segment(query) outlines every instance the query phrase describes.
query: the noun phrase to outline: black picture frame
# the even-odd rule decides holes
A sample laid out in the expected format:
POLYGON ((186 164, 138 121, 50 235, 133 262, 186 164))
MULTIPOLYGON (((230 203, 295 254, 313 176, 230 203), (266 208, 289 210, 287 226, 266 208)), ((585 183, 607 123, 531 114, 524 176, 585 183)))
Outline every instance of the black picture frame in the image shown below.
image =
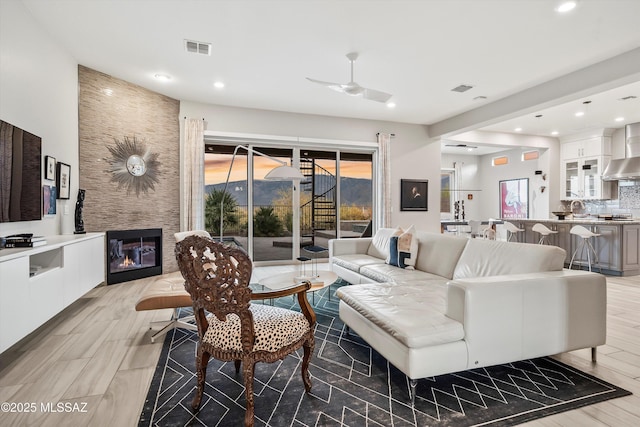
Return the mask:
POLYGON ((57 162, 56 180, 57 194, 57 199, 70 199, 70 165, 61 162, 57 162))
POLYGON ((419 180, 401 179, 401 211, 428 211, 428 180, 419 180))
POLYGON ((45 156, 45 179, 48 180, 55 180, 56 176, 56 160, 54 157, 50 156, 45 156))

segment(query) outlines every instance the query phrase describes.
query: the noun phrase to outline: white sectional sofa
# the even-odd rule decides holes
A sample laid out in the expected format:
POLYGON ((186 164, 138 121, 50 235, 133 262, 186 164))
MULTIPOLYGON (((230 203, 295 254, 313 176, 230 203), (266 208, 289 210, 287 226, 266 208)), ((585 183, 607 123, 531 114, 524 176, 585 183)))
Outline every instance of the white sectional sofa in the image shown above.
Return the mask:
POLYGON ((560 247, 453 237, 441 234, 418 232, 413 235, 419 242, 415 269, 411 270, 385 264, 393 229, 381 229, 373 238, 337 239, 329 241, 331 270, 353 285, 338 289, 340 318, 389 361, 410 378, 412 402, 417 379, 442 374, 549 355, 584 348, 592 348, 592 356, 595 361, 595 347, 604 344, 606 339, 606 280, 602 274, 562 269, 566 253, 560 247))

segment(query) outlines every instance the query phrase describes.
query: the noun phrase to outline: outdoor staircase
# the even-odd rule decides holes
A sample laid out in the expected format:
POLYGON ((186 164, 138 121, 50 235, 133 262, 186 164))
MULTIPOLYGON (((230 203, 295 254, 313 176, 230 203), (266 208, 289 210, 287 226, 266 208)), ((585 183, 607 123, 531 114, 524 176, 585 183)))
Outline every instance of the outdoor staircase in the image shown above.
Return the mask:
POLYGON ((324 168, 316 164, 315 159, 300 158, 300 170, 305 178, 300 183, 301 194, 310 194, 310 200, 301 206, 301 242, 303 246, 310 245, 315 245, 315 239, 318 231, 330 230, 335 233, 336 227, 337 201, 336 186, 337 182, 336 177, 324 168))

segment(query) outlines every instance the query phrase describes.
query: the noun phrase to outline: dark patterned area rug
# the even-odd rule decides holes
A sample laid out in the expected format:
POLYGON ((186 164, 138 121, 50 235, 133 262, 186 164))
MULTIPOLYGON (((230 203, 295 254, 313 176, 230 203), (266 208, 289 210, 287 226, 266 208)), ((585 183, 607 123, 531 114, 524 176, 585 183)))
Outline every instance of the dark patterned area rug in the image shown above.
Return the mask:
MULTIPOLYGON (((337 281, 331 288, 331 301, 328 287, 317 292, 314 308, 317 316, 316 345, 310 368, 313 386, 310 394, 305 394, 300 372, 302 351, 273 364, 257 363, 255 371, 255 426, 396 426, 509 426, 629 394, 629 392, 550 358, 541 358, 422 379, 418 383, 415 407, 410 406, 408 379, 354 333, 347 335, 343 324, 338 317, 338 301, 334 289, 346 283, 337 281)), ((224 363, 211 359, 207 372, 207 383, 199 412, 192 413, 190 405, 196 384, 194 373, 196 332, 177 330, 167 335, 138 426, 242 426, 245 408, 244 388, 241 373, 236 375, 233 362, 224 363)), ((294 308, 298 306, 291 297, 276 299, 275 305, 294 308)))

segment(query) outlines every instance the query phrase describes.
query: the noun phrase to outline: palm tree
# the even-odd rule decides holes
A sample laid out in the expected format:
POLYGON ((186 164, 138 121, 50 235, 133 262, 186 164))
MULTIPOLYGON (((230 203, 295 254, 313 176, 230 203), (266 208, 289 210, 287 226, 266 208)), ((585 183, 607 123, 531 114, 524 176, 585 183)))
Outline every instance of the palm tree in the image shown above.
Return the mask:
POLYGON ((220 206, 224 195, 224 206, 223 210, 224 214, 224 227, 233 226, 237 226, 238 222, 239 222, 236 214, 237 202, 230 193, 223 190, 213 189, 209 194, 208 192, 205 202, 205 227, 212 235, 216 236, 220 234, 220 206))

